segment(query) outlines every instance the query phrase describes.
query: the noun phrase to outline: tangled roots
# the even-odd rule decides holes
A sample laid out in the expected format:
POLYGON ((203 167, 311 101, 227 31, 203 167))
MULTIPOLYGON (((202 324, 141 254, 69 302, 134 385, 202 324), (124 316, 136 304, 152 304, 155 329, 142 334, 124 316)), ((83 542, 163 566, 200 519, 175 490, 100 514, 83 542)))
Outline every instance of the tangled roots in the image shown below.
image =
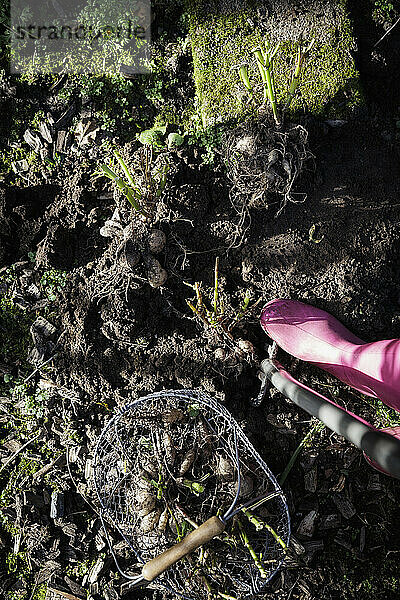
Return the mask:
POLYGON ((308 131, 300 125, 290 127, 285 130, 276 130, 266 123, 257 123, 240 125, 226 136, 224 145, 225 149, 225 162, 229 179, 232 183, 231 194, 232 203, 236 206, 244 205, 248 207, 265 206, 278 200, 280 204, 278 215, 288 202, 303 202, 306 198, 306 194, 294 191, 294 187, 300 175, 307 171, 314 171, 314 157, 308 147, 308 131))

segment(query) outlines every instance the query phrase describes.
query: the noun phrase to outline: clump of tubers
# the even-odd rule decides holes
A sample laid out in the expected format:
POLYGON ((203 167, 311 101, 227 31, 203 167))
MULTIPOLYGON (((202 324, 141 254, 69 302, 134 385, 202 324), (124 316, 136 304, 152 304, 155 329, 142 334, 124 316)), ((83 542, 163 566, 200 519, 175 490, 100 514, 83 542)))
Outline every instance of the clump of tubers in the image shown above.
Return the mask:
POLYGON ((166 245, 166 235, 161 229, 152 228, 148 234, 146 230, 140 230, 134 229, 133 225, 130 224, 122 230, 122 225, 119 231, 123 233, 123 241, 119 249, 119 253, 118 260, 122 267, 128 269, 133 270, 142 260, 146 268, 148 281, 152 288, 157 288, 165 284, 168 277, 167 271, 162 266, 154 255, 160 254, 164 249, 166 245))

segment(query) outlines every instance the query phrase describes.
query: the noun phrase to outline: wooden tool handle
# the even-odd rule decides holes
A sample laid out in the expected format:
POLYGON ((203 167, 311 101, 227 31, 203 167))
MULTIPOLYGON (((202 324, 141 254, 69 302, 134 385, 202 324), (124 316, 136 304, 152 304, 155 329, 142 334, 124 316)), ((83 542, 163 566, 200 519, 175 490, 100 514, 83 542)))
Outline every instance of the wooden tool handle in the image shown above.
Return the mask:
POLYGON ((199 527, 187 535, 184 539, 145 564, 142 570, 142 576, 146 581, 151 582, 168 568, 173 565, 179 560, 192 552, 224 531, 225 525, 218 516, 213 516, 199 527))

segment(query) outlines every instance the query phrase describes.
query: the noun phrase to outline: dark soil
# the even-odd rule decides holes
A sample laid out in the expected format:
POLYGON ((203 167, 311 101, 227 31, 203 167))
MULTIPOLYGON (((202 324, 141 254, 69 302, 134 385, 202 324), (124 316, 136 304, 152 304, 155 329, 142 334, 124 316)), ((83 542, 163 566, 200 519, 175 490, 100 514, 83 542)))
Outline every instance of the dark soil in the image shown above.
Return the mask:
MULTIPOLYGON (((66 269, 69 274, 56 311, 62 316, 58 327, 64 332, 52 377, 57 386, 71 390, 79 401, 68 409, 72 429, 82 434, 81 428, 91 412, 97 432, 105 405, 110 409, 140 395, 153 390, 200 387, 226 402, 274 473, 281 472, 308 427, 308 417, 275 395, 259 409, 251 408, 248 401, 257 394, 256 367, 227 347, 222 355, 215 351, 224 345, 214 332, 195 322, 184 300, 192 295, 183 282, 201 281, 212 287, 214 257, 220 255, 220 274, 225 296, 232 306, 240 305, 240 290, 250 287, 254 298, 293 297, 329 310, 365 340, 400 336, 399 280, 400 220, 398 156, 366 120, 342 126, 339 130, 326 127, 314 143, 319 180, 303 204, 289 204, 280 216, 274 219, 274 207, 250 209, 251 223, 242 246, 227 251, 229 236, 235 235, 239 217, 228 200, 228 185, 221 174, 188 166, 183 158, 175 156, 176 173, 162 201, 165 205, 159 227, 165 231, 168 244, 160 259, 170 276, 162 290, 150 287, 142 266, 114 280, 108 276, 117 257, 107 255, 107 242, 98 232, 106 217, 114 211, 114 201, 96 201, 95 192, 84 188, 84 173, 78 169, 53 200, 36 206, 28 236, 18 225, 18 205, 29 210, 24 189, 5 199, 5 214, 14 242, 12 260, 19 258, 38 242, 38 267, 66 269), (315 225, 319 242, 309 241, 310 226, 315 225)), ((371 471, 357 451, 326 433, 309 451, 303 468, 318 471, 318 489, 305 492, 302 472, 298 467, 284 488, 290 501, 294 533, 303 516, 316 509, 321 527, 329 515, 336 514, 334 495, 350 499, 357 513, 350 520, 339 514, 336 527, 321 530, 316 538, 322 545, 298 557, 307 561, 298 571, 284 571, 272 585, 275 594, 305 580, 310 595, 323 593, 325 598, 339 597, 340 579, 351 567, 359 586, 363 583, 364 563, 384 561, 381 544, 394 553, 396 549, 394 494, 398 484, 371 471), (367 532, 366 545, 360 552, 358 537, 363 526, 367 532), (351 557, 340 563, 332 558, 338 553, 351 557), (372 481, 379 481, 378 487, 364 496, 372 481), (390 524, 390 534, 381 529, 390 524)), ((340 398, 350 408, 374 422, 374 409, 320 372, 302 368, 302 376, 325 392, 340 390, 340 398)), ((255 317, 235 328, 234 335, 253 342, 260 360, 265 354, 265 339, 255 317)), ((386 588, 382 597, 390 597, 386 588)))

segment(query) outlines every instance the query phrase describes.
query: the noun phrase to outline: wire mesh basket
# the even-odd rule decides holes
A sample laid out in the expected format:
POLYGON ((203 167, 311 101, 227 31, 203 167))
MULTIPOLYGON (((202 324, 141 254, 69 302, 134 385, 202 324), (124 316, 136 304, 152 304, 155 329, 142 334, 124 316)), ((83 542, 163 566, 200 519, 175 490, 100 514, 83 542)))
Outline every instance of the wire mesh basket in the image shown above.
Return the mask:
POLYGON ((135 584, 147 584, 154 588, 195 600, 209 597, 210 593, 240 599, 259 593, 278 570, 285 556, 290 534, 290 521, 286 500, 274 476, 226 408, 201 391, 181 390, 154 393, 127 405, 110 420, 102 432, 97 444, 94 463, 94 483, 103 518, 121 534, 129 546, 129 575, 119 566, 121 560, 110 546, 120 572, 135 584), (157 562, 160 554, 170 552, 171 547, 184 545, 187 539, 193 538, 216 516, 221 524, 215 537, 161 571, 152 579, 143 577, 144 565, 157 562), (135 570, 143 573, 133 576, 135 570))

